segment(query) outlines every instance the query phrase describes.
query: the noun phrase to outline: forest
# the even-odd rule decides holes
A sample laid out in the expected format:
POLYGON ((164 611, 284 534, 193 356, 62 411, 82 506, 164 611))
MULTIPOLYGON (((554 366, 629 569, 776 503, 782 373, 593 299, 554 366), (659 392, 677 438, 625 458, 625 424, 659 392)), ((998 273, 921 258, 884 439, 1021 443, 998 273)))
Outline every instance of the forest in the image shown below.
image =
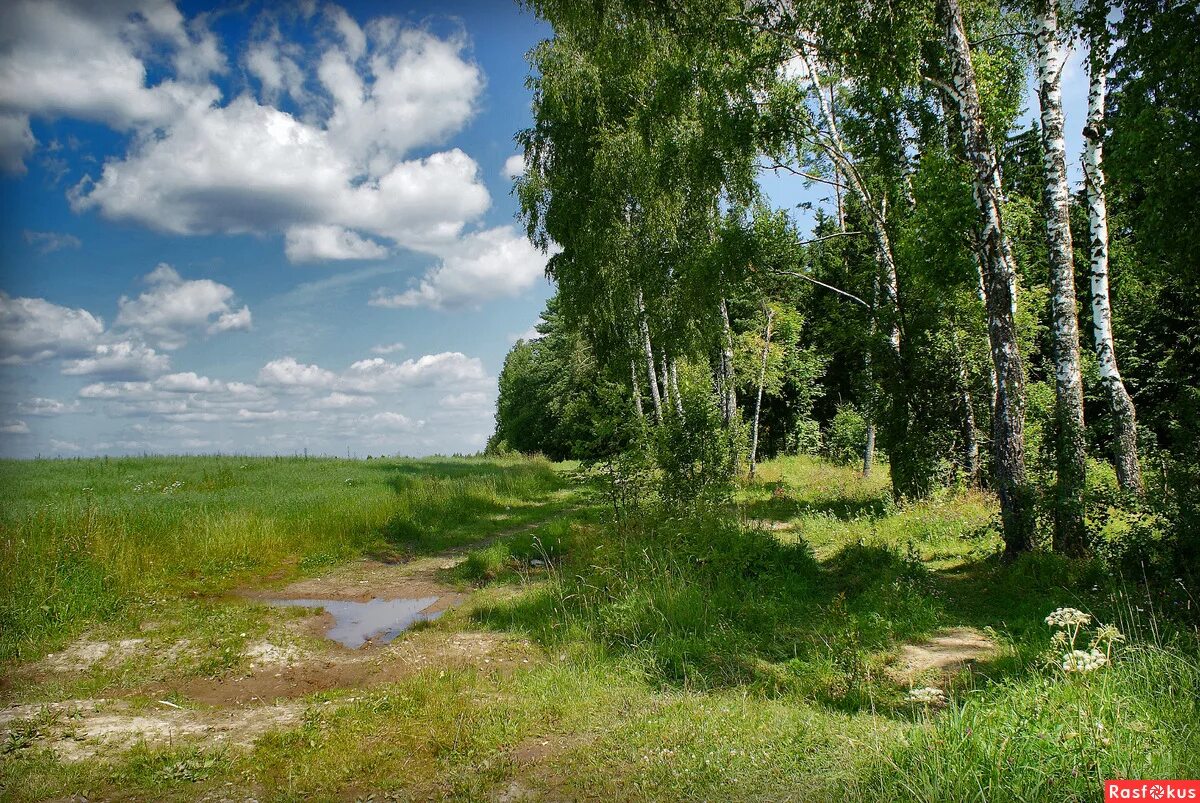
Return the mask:
POLYGON ((501 377, 497 428, 489 448, 580 459, 603 469, 625 499, 650 497, 685 508, 722 499, 765 458, 808 453, 859 466, 864 477, 885 465, 896 503, 978 487, 996 496, 1005 560, 1036 550, 1103 559, 1114 572, 1152 575, 1163 593, 1177 594, 1185 574, 1194 587, 1200 556, 1200 306, 1196 302, 1200 182, 1200 11, 1188 2, 903 2, 568 2, 531 2, 555 34, 530 53, 535 122, 518 136, 527 164, 516 190, 530 238, 553 254, 546 269, 556 288, 533 338, 513 346, 501 377), (830 202, 778 209, 762 186, 765 173, 823 190, 830 202), (1075 51, 1088 84, 1086 119, 1064 115, 1062 82, 1075 51), (1078 165, 1066 153, 1071 127, 1083 138, 1078 165))

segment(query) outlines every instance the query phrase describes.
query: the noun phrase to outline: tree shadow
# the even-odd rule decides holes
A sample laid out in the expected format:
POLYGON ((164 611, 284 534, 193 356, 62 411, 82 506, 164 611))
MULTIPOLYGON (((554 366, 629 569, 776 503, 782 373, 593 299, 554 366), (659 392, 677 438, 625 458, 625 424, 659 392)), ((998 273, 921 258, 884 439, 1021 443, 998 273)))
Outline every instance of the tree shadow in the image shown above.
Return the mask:
POLYGON ((746 688, 773 696, 792 696, 840 713, 872 712, 908 721, 914 715, 904 687, 888 670, 888 660, 906 644, 920 643, 948 627, 993 631, 999 651, 943 678, 953 688, 979 688, 1040 673, 1039 657, 1049 646, 1050 632, 1043 619, 1055 607, 1074 604, 1087 610, 1095 595, 1085 590, 1097 579, 1092 566, 1038 554, 1007 565, 994 556, 971 558, 955 569, 931 569, 917 557, 888 546, 851 543, 819 562, 806 543, 782 544, 763 530, 722 527, 701 520, 618 539, 605 534, 578 555, 569 556, 550 583, 519 596, 480 607, 470 615, 476 626, 521 633, 552 651, 583 640, 612 658, 639 661, 651 681, 675 689, 746 688))
POLYGON ((399 509, 381 529, 381 534, 390 547, 407 555, 424 555, 464 546, 552 518, 576 504, 570 481, 548 464, 477 460, 372 460, 372 468, 387 473, 387 481, 400 499, 399 509))
POLYGON ((743 503, 741 507, 746 518, 776 521, 787 521, 804 517, 820 516, 833 518, 843 521, 850 521, 863 519, 874 520, 886 516, 890 511, 890 500, 886 495, 868 498, 846 498, 840 497, 817 499, 800 499, 784 495, 743 503))

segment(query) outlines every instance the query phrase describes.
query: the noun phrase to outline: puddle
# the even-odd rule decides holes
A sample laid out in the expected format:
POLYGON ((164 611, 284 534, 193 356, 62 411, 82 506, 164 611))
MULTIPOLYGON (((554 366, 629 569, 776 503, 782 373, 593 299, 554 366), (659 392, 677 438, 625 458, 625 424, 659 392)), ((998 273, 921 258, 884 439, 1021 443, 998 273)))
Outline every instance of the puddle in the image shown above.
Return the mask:
POLYGON ((431 596, 414 599, 373 599, 368 602, 316 599, 284 599, 269 600, 269 604, 285 607, 321 608, 333 617, 335 623, 326 633, 327 637, 351 649, 357 649, 368 641, 384 644, 389 642, 416 622, 436 619, 444 611, 424 612, 438 601, 439 597, 431 596))

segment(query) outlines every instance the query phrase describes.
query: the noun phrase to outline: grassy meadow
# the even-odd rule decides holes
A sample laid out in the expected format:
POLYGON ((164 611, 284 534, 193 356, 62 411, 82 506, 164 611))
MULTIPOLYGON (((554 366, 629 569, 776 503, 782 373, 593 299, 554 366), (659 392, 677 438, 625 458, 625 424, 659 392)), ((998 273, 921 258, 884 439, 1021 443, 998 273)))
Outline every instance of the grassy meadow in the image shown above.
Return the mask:
MULTIPOLYGON (((60 798, 172 800, 646 799, 663 800, 1100 800, 1103 778, 1200 777, 1200 664, 1195 636, 1147 608, 1135 584, 1115 584, 1091 564, 1038 553, 1004 565, 991 497, 958 492, 900 508, 892 503, 884 470, 865 481, 853 471, 804 457, 768 462, 729 507, 692 516, 653 510, 613 519, 601 490, 571 468, 530 459, 324 460, 217 458, 4 463, 0 616, 4 704, 28 707, 0 743, 0 796, 17 800, 60 798), (65 761, 47 745, 45 734, 70 730, 71 711, 54 703, 120 699, 137 711, 217 716, 225 710, 188 695, 189 682, 234 682, 250 673, 247 644, 293 639, 322 658, 320 640, 288 636, 295 613, 246 603, 229 592, 327 574, 366 556, 385 566, 452 554, 466 557, 437 568, 439 581, 465 595, 463 605, 404 635, 390 656, 420 656, 420 669, 382 682, 323 688, 288 702, 295 717, 240 748, 203 741, 136 741, 130 750, 65 761), (1045 616, 1062 605, 1078 608, 1123 631, 1108 665, 1089 673, 1064 673, 1045 616), (951 628, 970 629, 993 646, 968 666, 904 669, 907 649, 951 628), (114 642, 145 639, 155 657, 108 661, 66 676, 37 668, 80 638, 114 642), (477 661, 448 661, 446 647, 469 637, 505 645, 477 661), (913 702, 910 689, 936 686, 945 702, 913 702)), ((1097 628, 1091 622, 1077 638, 1083 648, 1097 628)))

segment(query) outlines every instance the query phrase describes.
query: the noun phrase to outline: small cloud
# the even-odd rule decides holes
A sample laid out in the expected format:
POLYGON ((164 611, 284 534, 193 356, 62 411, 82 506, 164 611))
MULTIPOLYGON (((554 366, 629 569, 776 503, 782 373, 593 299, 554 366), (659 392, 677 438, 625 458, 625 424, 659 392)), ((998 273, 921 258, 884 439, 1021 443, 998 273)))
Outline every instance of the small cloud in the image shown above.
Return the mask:
POLYGON ((47 417, 61 415, 75 412, 79 407, 79 402, 73 402, 69 404, 55 399, 37 397, 18 403, 17 408, 21 414, 47 417))
POLYGON ((399 293, 380 288, 369 301, 369 305, 387 308, 424 307, 438 309, 477 307, 486 301, 519 295, 544 276, 547 257, 512 225, 470 233, 445 249, 440 262, 428 271, 415 285, 399 293))
POLYGON ((491 408, 491 399, 488 394, 481 392, 464 392, 455 394, 450 394, 441 398, 440 403, 443 408, 459 410, 477 410, 491 408))
POLYGON ((526 172, 527 166, 523 155, 515 154, 506 159, 501 172, 504 177, 512 180, 522 175, 526 172))
POLYGON ((234 308, 231 304, 235 294, 232 288, 209 279, 186 280, 170 265, 161 263, 143 279, 150 289, 135 298, 121 296, 115 326, 136 332, 160 348, 174 350, 186 344, 189 334, 202 329, 209 334, 250 329, 252 316, 248 307, 234 308))
POLYGON ((545 322, 540 318, 524 332, 519 334, 509 334, 509 342, 514 344, 519 341, 523 340, 527 342, 531 342, 539 339, 544 336, 536 328, 545 322))
POLYGON ((259 372, 258 381, 264 385, 295 388, 327 388, 332 386, 337 378, 334 373, 318 366, 299 363, 294 357, 289 356, 268 362, 259 372))
POLYGON ((66 441, 55 439, 51 439, 49 442, 50 447, 55 451, 64 452, 76 452, 81 451, 81 446, 74 442, 66 441))
POLYGON ((36 249, 40 253, 44 255, 66 249, 79 249, 83 243, 76 237, 66 233, 25 230, 22 233, 25 242, 36 249))
POLYGON ((375 354, 382 355, 387 355, 404 350, 405 346, 404 344, 400 342, 383 345, 377 345, 371 348, 370 351, 375 354))
POLYGON ((295 226, 288 229, 285 239, 285 254, 292 263, 315 261, 380 259, 388 256, 389 250, 378 242, 361 236, 355 232, 336 225, 313 225, 309 226, 295 226))
POLYGON ((369 407, 376 405, 376 401, 369 396, 353 395, 333 391, 329 396, 313 401, 309 406, 316 409, 335 410, 369 407))
POLYGON ((213 334, 232 331, 247 331, 251 329, 252 323, 252 316, 248 306, 244 306, 239 310, 222 313, 215 322, 210 325, 207 330, 208 334, 213 334))
POLYGON ((25 435, 30 434, 30 430, 26 422, 19 420, 6 420, 0 427, 0 433, 14 435, 25 435))
POLYGON ((62 374, 76 376, 93 375, 117 378, 145 378, 164 373, 170 368, 170 359, 165 355, 157 353, 155 349, 144 344, 131 341, 121 341, 110 344, 96 345, 91 356, 80 359, 67 361, 62 368, 62 374))

